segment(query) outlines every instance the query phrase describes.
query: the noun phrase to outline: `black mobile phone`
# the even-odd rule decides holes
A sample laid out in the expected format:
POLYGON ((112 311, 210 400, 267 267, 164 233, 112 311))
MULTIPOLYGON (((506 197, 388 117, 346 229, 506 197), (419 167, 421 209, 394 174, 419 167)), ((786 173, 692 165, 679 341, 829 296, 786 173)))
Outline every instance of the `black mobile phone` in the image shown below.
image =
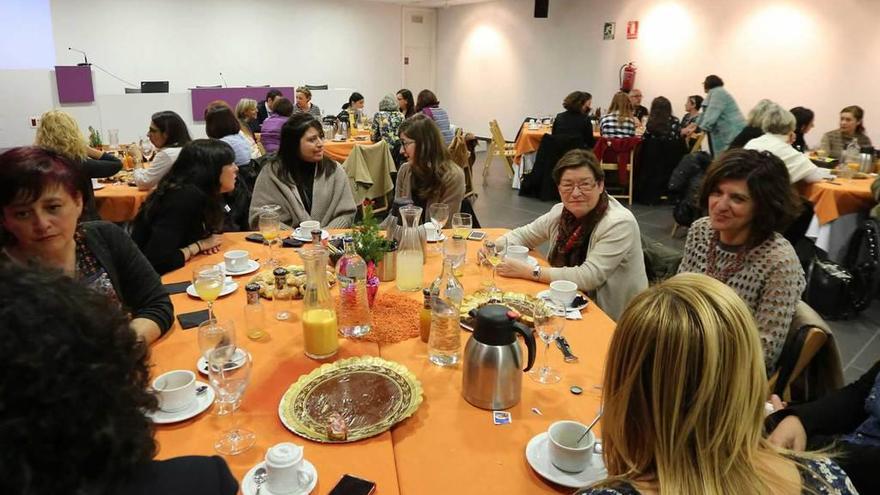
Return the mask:
POLYGON ((370 495, 374 493, 376 486, 374 482, 368 481, 351 475, 345 474, 336 485, 329 493, 329 495, 370 495))
POLYGON ((486 236, 486 233, 481 231, 474 230, 470 232, 470 233, 467 237, 468 240, 474 240, 479 241, 483 240, 486 236))
POLYGON ((264 243, 264 237, 259 233, 253 233, 246 236, 245 239, 248 241, 256 243, 264 243))

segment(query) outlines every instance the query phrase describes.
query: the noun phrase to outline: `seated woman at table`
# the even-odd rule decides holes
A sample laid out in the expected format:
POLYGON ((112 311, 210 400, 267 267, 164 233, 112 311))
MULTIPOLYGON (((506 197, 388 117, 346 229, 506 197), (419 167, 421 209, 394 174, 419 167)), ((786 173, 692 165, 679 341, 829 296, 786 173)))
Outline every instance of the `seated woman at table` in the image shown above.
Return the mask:
POLYGON ((600 132, 603 137, 614 138, 623 138, 635 136, 637 126, 641 124, 634 118, 633 109, 628 95, 623 92, 619 92, 614 95, 609 108, 609 112, 600 119, 600 132))
POLYGON ((393 95, 388 94, 379 102, 379 110, 374 116, 372 120, 372 141, 377 142, 381 139, 386 141, 391 148, 399 147, 399 129, 404 119, 403 115, 398 109, 398 104, 393 95))
POLYGON ((262 123, 260 140, 267 154, 277 152, 280 145, 281 137, 281 129, 288 119, 293 113, 294 105, 290 100, 284 97, 279 97, 274 100, 272 107, 273 111, 266 120, 262 123))
POLYGON ((422 114, 416 114, 403 122, 400 127, 401 154, 406 161, 399 169, 396 179, 395 202, 401 199, 409 199, 417 206, 422 207, 425 214, 433 203, 446 203, 449 207, 449 219, 455 213, 459 213, 465 192, 465 177, 461 167, 451 160, 438 126, 433 120, 422 114))
POLYGON ((865 147, 872 146, 870 138, 864 133, 865 129, 863 125, 864 113, 863 109, 855 104, 842 109, 840 113, 839 128, 825 133, 822 137, 819 148, 827 151, 830 158, 841 159, 846 148, 854 139, 857 142, 859 147, 865 147))
POLYGON ((100 220, 96 207, 91 179, 113 176, 120 171, 122 164, 120 160, 114 156, 89 147, 76 120, 65 112, 58 110, 52 110, 43 114, 36 132, 35 145, 56 152, 82 168, 81 182, 78 187, 82 196, 83 208, 81 221, 100 220))
POLYGON ((321 117, 321 112, 319 107, 311 102, 312 96, 311 91, 305 87, 299 87, 296 89, 295 100, 295 104, 294 113, 309 113, 319 120, 321 117))
POLYGON ((409 118, 416 113, 415 108, 415 104, 413 95, 411 91, 407 89, 401 89, 396 94, 398 104, 398 108, 405 118, 409 118))
POLYGON ((743 148, 760 151, 768 151, 782 160, 788 170, 789 178, 792 184, 802 181, 808 183, 834 177, 828 170, 818 167, 805 155, 794 148, 790 143, 796 128, 796 119, 794 115, 777 104, 773 103, 766 108, 761 124, 763 135, 747 142, 743 148))
POLYGON ((593 153, 585 150, 573 150, 566 153, 554 167, 552 174, 562 200, 546 213, 527 225, 515 229, 497 240, 512 245, 521 245, 533 249, 549 241, 548 268, 535 267, 525 262, 507 259, 496 268, 499 275, 548 283, 557 280, 570 280, 595 300, 600 308, 613 319, 617 319, 630 299, 648 286, 638 225, 633 214, 604 190, 604 173, 593 153))
POLYGON ((836 462, 817 453, 798 453, 774 447, 763 435, 764 407, 768 392, 757 329, 746 305, 725 285, 701 274, 678 275, 636 296, 624 312, 612 337, 604 372, 602 434, 604 461, 609 477, 577 492, 581 495, 688 494, 788 494, 815 493, 849 495, 857 493, 848 477, 836 462))
POLYGON ((235 154, 234 163, 240 167, 250 166, 251 158, 251 148, 246 138, 242 135, 240 123, 229 106, 225 105, 206 108, 204 116, 207 136, 213 139, 217 139, 230 145, 235 154))
POLYGON ((349 122, 350 125, 359 125, 365 102, 364 96, 358 92, 353 92, 349 97, 347 102, 342 105, 342 111, 338 114, 337 118, 341 121, 349 122))
POLYGON ((139 190, 146 191, 153 189, 169 171, 177 158, 183 146, 190 142, 191 138, 186 125, 182 118, 176 113, 172 111, 161 111, 152 115, 148 133, 148 138, 157 151, 151 162, 149 167, 134 170, 133 176, 139 190))
POLYGON ((670 101, 662 95, 653 99, 651 104, 651 108, 643 137, 645 139, 654 139, 675 140, 680 139, 680 120, 672 114, 672 106, 670 101))
POLYGON ((192 258, 200 254, 218 253, 221 239, 217 233, 222 231, 224 216, 224 205, 223 194, 234 190, 237 172, 232 148, 224 142, 212 139, 197 139, 185 146, 171 170, 160 182, 156 189, 146 200, 135 219, 131 236, 158 273, 163 274, 179 268, 192 258))
POLYGON ((158 409, 157 397, 148 391, 150 384, 149 350, 128 327, 128 318, 120 308, 110 305, 102 295, 82 290, 79 284, 55 271, 26 270, 12 265, 0 265, 0 297, 4 302, 0 316, 0 355, 5 367, 0 383, 0 403, 4 404, 0 440, 6 446, 0 454, 4 493, 29 494, 185 494, 236 495, 238 485, 222 457, 188 456, 158 460, 152 422, 143 413, 158 409))
POLYGON ((451 121, 446 110, 440 107, 440 103, 436 95, 427 88, 419 92, 416 102, 416 112, 424 115, 433 120, 437 125, 440 131, 445 145, 448 146, 454 137, 454 133, 451 127, 451 121))
POLYGON ((580 141, 580 147, 591 149, 595 146, 595 140, 593 134, 593 129, 589 114, 592 97, 590 93, 581 91, 574 91, 567 96, 563 102, 564 112, 557 114, 553 122, 552 131, 552 136, 572 136, 580 141))
MULTIPOLYGON (((106 222, 85 222, 77 224, 82 208, 82 195, 79 189, 81 169, 62 155, 35 147, 12 148, 0 156, 0 217, 2 249, 0 259, 14 264, 43 266, 58 270, 108 298, 109 305, 123 307, 131 316, 130 326, 145 342, 152 342, 169 329, 173 321, 173 307, 159 277, 126 233, 114 224, 106 222)), ((44 294, 40 291, 31 294, 44 294)))
POLYGON ((771 153, 734 149, 723 154, 709 166, 702 186, 700 204, 710 215, 694 222, 689 229, 679 272, 704 273, 726 283, 741 297, 751 310, 757 323, 764 352, 764 361, 768 377, 774 372, 801 294, 805 286, 804 274, 792 245, 780 234, 798 214, 800 205, 790 185, 788 172, 783 162, 771 153))
POLYGON ((685 106, 685 113, 682 118, 680 124, 680 133, 686 127, 695 121, 699 115, 701 106, 703 101, 703 97, 699 95, 692 95, 687 98, 685 106))
POLYGON ((257 228, 262 207, 271 204, 281 205, 280 222, 296 229, 303 220, 318 220, 325 229, 344 228, 351 226, 356 208, 345 170, 337 163, 324 155, 323 130, 321 123, 310 114, 302 113, 291 116, 281 129, 281 143, 277 154, 266 161, 255 183, 249 219, 252 228, 257 228))
POLYGON ((765 133, 762 129, 762 123, 765 113, 771 108, 779 105, 768 99, 762 99, 751 109, 747 117, 746 125, 740 132, 730 143, 729 148, 743 148, 750 140, 761 136, 765 133))
POLYGON ((795 137, 792 146, 800 152, 805 152, 809 150, 809 147, 805 141, 804 135, 810 131, 814 126, 814 112, 807 108, 799 106, 791 109, 790 112, 794 115, 796 120, 795 137))
POLYGON ((257 140, 254 129, 257 128, 257 101, 249 98, 242 98, 236 105, 235 110, 235 114, 239 122, 241 132, 249 144, 251 151, 251 158, 254 159, 261 157, 264 153, 262 146, 257 140))

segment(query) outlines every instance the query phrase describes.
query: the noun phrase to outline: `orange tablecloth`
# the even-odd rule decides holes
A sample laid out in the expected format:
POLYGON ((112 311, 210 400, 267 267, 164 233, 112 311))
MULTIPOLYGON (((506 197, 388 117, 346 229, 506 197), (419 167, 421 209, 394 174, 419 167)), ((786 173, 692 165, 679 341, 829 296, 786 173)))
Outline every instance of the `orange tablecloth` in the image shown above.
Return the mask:
POLYGON ((149 191, 140 191, 135 187, 124 184, 105 184, 104 188, 94 191, 95 195, 96 204, 100 217, 104 220, 112 222, 127 222, 133 220, 137 214, 142 204, 149 194, 149 191))
POLYGON ((822 181, 807 184, 801 188, 802 192, 814 205, 815 214, 819 220, 820 224, 826 224, 843 215, 869 210, 876 202, 872 196, 870 189, 873 179, 851 179, 835 178, 833 182, 822 181))
POLYGON ((551 132, 551 126, 547 125, 540 125, 538 129, 529 129, 528 124, 523 124, 522 128, 515 142, 515 162, 519 163, 523 154, 531 153, 537 150, 544 135, 551 132))
POLYGON ((360 144, 371 144, 370 131, 366 130, 361 131, 356 129, 351 138, 345 141, 338 142, 332 140, 329 136, 324 142, 324 150, 326 155, 332 159, 340 163, 344 162, 351 152, 355 145, 360 144), (367 140, 355 140, 354 137, 367 137, 367 140))
MULTIPOLYGON (((238 342, 255 356, 252 382, 245 395, 237 421, 258 434, 256 446, 244 454, 226 459, 237 479, 262 458, 267 448, 278 442, 291 441, 305 446, 305 456, 318 468, 319 480, 315 493, 326 494, 345 472, 377 482, 377 494, 488 493, 563 493, 572 491, 546 482, 530 469, 524 455, 526 443, 556 420, 570 418, 587 421, 594 416, 599 407, 601 372, 614 323, 593 305, 583 313, 584 320, 567 322, 565 333, 581 363, 565 364, 559 351, 551 346, 551 364, 563 372, 563 382, 553 385, 538 385, 524 375, 522 401, 511 410, 513 421, 509 425, 495 426, 490 412, 471 407, 461 396, 461 368, 441 369, 428 363, 425 344, 416 338, 396 344, 379 345, 342 340, 338 358, 360 355, 375 355, 404 364, 421 380, 425 398, 417 413, 388 432, 364 441, 343 445, 324 445, 304 439, 286 430, 279 420, 277 409, 282 395, 297 378, 321 364, 303 356, 301 323, 277 323, 270 327, 271 340, 260 342, 247 341, 243 329, 244 290, 240 287, 235 293, 217 301, 214 308, 221 319, 231 318, 236 324, 238 342), (569 392, 570 385, 581 385, 585 394, 576 397, 569 392), (535 406, 543 415, 531 412, 535 406)), ((159 459, 188 454, 212 455, 214 440, 226 424, 227 418, 216 417, 209 412, 177 425, 158 426, 159 459)), ((199 354, 195 329, 183 331, 176 323, 170 334, 153 346, 154 375, 180 368, 193 370, 199 354)), ((254 256, 265 257, 263 247, 243 241, 244 234, 225 234, 222 249, 248 249, 254 256)), ((545 288, 544 284, 498 277, 501 289, 534 293, 545 288)), ((167 283, 190 279, 191 264, 222 261, 222 254, 199 258, 195 262, 162 278, 167 283)), ((205 304, 182 293, 172 296, 176 314, 205 308, 205 304)), ((479 288, 484 276, 472 263, 466 266, 461 280, 469 293, 479 288)), ((429 282, 439 273, 440 255, 430 254, 424 277, 429 282)), ((283 249, 283 262, 301 262, 293 250, 283 249)), ((398 293, 393 282, 382 284, 379 293, 398 293)), ((472 261, 478 243, 469 243, 469 257, 472 261)), ((492 237, 502 234, 502 229, 487 229, 492 237)), ((545 352, 539 343, 537 365, 545 352)), ((421 300, 421 293, 408 293, 411 298, 421 300)), ((294 313, 299 314, 302 304, 295 302, 294 313)), ((239 285, 250 276, 238 277, 239 285)), ((464 333, 463 344, 470 335, 464 333)))

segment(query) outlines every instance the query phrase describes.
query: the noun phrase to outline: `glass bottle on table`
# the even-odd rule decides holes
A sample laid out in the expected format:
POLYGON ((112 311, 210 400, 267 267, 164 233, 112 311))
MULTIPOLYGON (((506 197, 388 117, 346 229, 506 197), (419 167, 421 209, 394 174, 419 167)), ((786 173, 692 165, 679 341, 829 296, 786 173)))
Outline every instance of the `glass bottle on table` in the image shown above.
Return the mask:
POLYGON ((402 225, 402 232, 397 255, 396 278, 397 288, 402 291, 420 291, 422 287, 424 264, 424 254, 418 229, 419 221, 423 208, 412 205, 406 205, 399 209, 402 225))
POLYGON ((349 235, 343 239, 344 253, 337 262, 336 267, 337 279, 339 283, 339 297, 337 307, 337 318, 340 335, 347 337, 360 337, 370 332, 371 328, 371 315, 367 295, 366 286, 367 266, 363 258, 357 254, 354 241, 349 235))
POLYGON ((273 270, 274 282, 273 299, 273 303, 275 314, 275 318, 280 321, 284 321, 290 319, 291 314, 289 308, 292 297, 291 291, 287 287, 287 280, 288 270, 282 267, 273 270))
POLYGON ((304 287, 302 322, 304 338, 304 351, 307 356, 314 359, 324 359, 337 353, 339 347, 337 317, 332 297, 327 286, 326 273, 326 267, 328 260, 328 255, 326 250, 322 248, 311 248, 300 253, 304 263, 306 272, 306 283, 304 287))
POLYGON ((443 269, 440 276, 433 283, 431 287, 432 305, 431 325, 428 343, 428 357, 431 362, 439 366, 451 366, 456 364, 460 359, 461 338, 460 319, 460 308, 464 293, 463 287, 453 273, 452 258, 445 257, 443 263, 443 269))
POLYGON ((260 340, 266 336, 266 328, 264 308, 261 302, 259 292, 260 288, 259 284, 254 283, 250 283, 245 286, 247 301, 244 309, 246 328, 246 334, 249 339, 256 340, 260 340))

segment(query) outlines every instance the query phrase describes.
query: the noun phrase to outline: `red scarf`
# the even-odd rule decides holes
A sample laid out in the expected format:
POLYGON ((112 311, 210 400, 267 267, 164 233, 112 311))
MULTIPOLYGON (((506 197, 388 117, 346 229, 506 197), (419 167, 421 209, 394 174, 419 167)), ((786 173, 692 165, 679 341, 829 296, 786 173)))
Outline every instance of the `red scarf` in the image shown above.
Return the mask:
POLYGON ((553 267, 578 266, 586 260, 590 237, 597 224, 601 221, 607 211, 609 202, 607 193, 603 192, 594 208, 586 215, 580 219, 576 218, 571 212, 564 208, 560 217, 557 240, 550 252, 548 263, 553 267))

